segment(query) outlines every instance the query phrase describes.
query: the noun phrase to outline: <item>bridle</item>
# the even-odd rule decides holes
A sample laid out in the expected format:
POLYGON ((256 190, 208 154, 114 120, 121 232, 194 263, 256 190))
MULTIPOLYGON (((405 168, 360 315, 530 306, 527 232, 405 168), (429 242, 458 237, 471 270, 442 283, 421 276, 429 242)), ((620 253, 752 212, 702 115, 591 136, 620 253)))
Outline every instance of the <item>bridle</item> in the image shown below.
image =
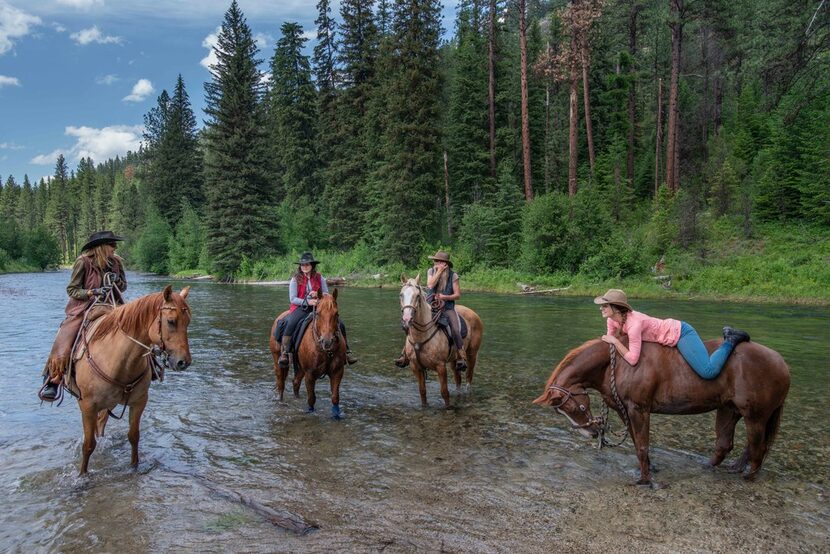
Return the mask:
MULTIPOLYGON (((549 386, 549 390, 554 390, 564 394, 564 398, 557 404, 550 406, 559 411, 565 404, 572 401, 576 403, 580 412, 585 413, 588 411, 587 405, 581 402, 577 401, 576 397, 589 397, 587 390, 575 392, 563 387, 554 384, 549 386)), ((578 429, 585 428, 602 423, 602 419, 599 415, 588 419, 588 421, 582 424, 578 424, 569 419, 571 423, 572 428, 578 429)))
POLYGON ((330 359, 334 356, 341 337, 339 316, 339 312, 335 314, 335 329, 332 343, 327 349, 324 345, 324 339, 320 333, 318 326, 318 312, 315 305, 315 308, 312 318, 312 336, 319 351, 323 353, 330 359))
MULTIPOLYGON (((443 306, 443 301, 436 299, 431 307, 433 311, 431 319, 425 324, 419 323, 416 319, 419 306, 415 304, 427 303, 423 297, 423 288, 418 285, 406 283, 404 288, 410 287, 417 288, 418 292, 413 295, 413 303, 402 305, 401 312, 403 318, 403 313, 406 308, 411 308, 413 312, 413 318, 408 324, 417 331, 425 333, 431 331, 429 335, 425 340, 418 342, 413 341, 407 330, 407 342, 412 346, 415 353, 418 364, 421 368, 425 367, 420 358, 420 354, 423 347, 433 339, 440 329, 438 321, 441 316, 442 312, 440 308, 443 306), (414 302, 415 297, 420 301, 414 302)), ((452 345, 448 349, 447 362, 452 354, 452 345)))

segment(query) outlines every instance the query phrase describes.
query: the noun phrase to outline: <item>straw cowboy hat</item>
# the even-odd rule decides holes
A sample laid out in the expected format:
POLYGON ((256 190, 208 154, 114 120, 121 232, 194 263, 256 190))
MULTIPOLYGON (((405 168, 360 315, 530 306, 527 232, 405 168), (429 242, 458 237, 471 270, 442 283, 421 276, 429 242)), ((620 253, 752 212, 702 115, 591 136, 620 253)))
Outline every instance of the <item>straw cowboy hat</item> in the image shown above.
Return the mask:
POLYGON ((623 307, 633 312, 633 308, 628 304, 626 295, 621 289, 609 289, 605 294, 594 299, 594 303, 599 305, 606 304, 610 304, 623 307))
POLYGON ((428 259, 435 261, 442 261, 448 264, 452 269, 453 264, 450 260, 450 255, 446 252, 442 251, 438 251, 432 256, 428 256, 428 259))
POLYGON ((105 231, 94 232, 90 236, 87 242, 81 249, 81 251, 85 251, 101 244, 107 244, 125 240, 124 238, 116 235, 111 231, 105 230, 105 231))
POLYGON ((298 262, 297 261, 297 265, 308 264, 315 266, 320 262, 316 260, 311 252, 304 252, 301 256, 298 262))

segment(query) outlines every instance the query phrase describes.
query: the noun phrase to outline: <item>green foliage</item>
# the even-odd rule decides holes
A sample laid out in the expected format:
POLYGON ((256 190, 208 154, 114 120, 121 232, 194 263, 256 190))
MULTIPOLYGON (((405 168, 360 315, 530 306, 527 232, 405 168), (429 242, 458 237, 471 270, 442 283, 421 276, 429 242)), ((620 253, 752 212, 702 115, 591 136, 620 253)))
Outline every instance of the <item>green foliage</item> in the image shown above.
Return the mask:
POLYGON ((44 226, 37 226, 29 232, 26 236, 24 251, 24 260, 29 264, 41 270, 58 265, 61 260, 61 254, 59 245, 57 241, 48 231, 44 226))
POLYGON ((172 273, 204 267, 199 261, 205 246, 205 232, 198 213, 186 202, 182 208, 182 214, 169 241, 168 247, 169 257, 169 271, 172 273))
POLYGON ((170 267, 169 260, 169 245, 171 238, 171 233, 169 225, 160 214, 151 211, 148 215, 147 222, 132 251, 132 258, 140 269, 154 273, 163 274, 168 273, 170 267))

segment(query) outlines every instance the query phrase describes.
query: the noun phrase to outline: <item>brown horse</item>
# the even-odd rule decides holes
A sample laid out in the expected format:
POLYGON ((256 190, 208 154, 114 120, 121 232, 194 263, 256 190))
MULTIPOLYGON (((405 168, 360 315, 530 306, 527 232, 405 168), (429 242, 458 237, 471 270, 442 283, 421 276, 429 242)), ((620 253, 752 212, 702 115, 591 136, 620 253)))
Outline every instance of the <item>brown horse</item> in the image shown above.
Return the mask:
MULTIPOLYGON (((408 332, 405 347, 412 371, 418 381, 422 405, 427 406, 426 391, 426 369, 432 369, 437 373, 446 409, 450 407, 447 377, 447 362, 453 367, 456 388, 459 392, 461 384, 461 375, 455 364, 457 353, 452 341, 445 333, 440 330, 424 291, 420 284, 420 273, 415 278, 407 280, 405 276, 401 276, 402 287, 400 292, 401 314, 401 325, 408 332)), ((456 304, 455 308, 457 312, 467 323, 468 333, 464 341, 467 360, 466 387, 471 390, 478 351, 481 345, 483 330, 483 323, 477 314, 467 307, 456 304)))
MULTIPOLYGON (((676 348, 665 347, 654 343, 644 343, 640 360, 635 368, 615 354, 613 365, 608 343, 597 340, 591 340, 569 352, 548 378, 544 393, 533 402, 551 406, 567 417, 573 426, 586 436, 597 437, 603 423, 602 418, 592 417, 586 389, 590 388, 598 391, 606 403, 628 424, 640 466, 641 476, 638 484, 651 485, 649 453, 649 419, 651 413, 674 414, 694 414, 716 410, 716 449, 708 464, 712 467, 718 466, 732 449, 736 423, 743 417, 747 428, 747 447, 731 469, 743 473, 749 461, 749 469, 744 478, 753 479, 759 471, 777 433, 790 383, 789 367, 776 351, 754 342, 739 343, 716 380, 702 380, 686 363, 676 348)), ((710 354, 720 344, 721 340, 710 340, 705 343, 710 354)))
POLYGON ((147 403, 152 370, 150 365, 152 356, 160 355, 166 358, 168 366, 180 370, 186 369, 191 362, 187 330, 191 317, 186 301, 189 287, 176 294, 169 284, 162 292, 145 295, 127 304, 117 307, 91 324, 88 331, 82 329, 79 349, 75 355, 75 379, 84 431, 83 457, 79 473, 87 473, 89 459, 96 446, 96 437, 102 436, 111 410, 119 404, 129 407, 129 428, 128 437, 132 447, 131 466, 137 467, 140 419, 147 403))
MULTIPOLYGON (((298 347, 298 362, 293 381, 294 396, 299 397, 300 383, 305 379, 307 394, 308 412, 314 412, 316 400, 315 387, 316 381, 324 376, 328 376, 330 381, 332 407, 331 411, 333 419, 341 419, 341 413, 339 405, 339 390, 346 363, 346 342, 340 331, 339 311, 337 301, 338 289, 334 289, 332 293, 324 295, 316 305, 313 318, 298 347)), ((273 357, 276 380, 276 389, 280 400, 283 400, 285 386, 288 370, 280 368, 278 362, 281 346, 276 340, 275 333, 278 321, 289 314, 288 309, 276 318, 271 328, 270 349, 273 357)))

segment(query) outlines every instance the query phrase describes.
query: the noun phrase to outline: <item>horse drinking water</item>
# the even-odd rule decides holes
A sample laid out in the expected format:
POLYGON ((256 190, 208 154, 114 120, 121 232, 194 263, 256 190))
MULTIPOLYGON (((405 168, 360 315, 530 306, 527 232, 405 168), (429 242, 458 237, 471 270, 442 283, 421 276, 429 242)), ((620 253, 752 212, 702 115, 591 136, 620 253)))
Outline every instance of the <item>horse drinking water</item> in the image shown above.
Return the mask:
MULTIPOLYGON (((641 473, 638 484, 651 485, 649 451, 649 422, 651 413, 672 414, 694 414, 717 410, 715 451, 708 464, 712 467, 719 466, 733 447, 735 425, 744 417, 747 430, 747 446, 731 469, 742 472, 750 465, 744 478, 751 479, 757 475, 779 429, 783 407, 790 383, 789 367, 776 351, 754 342, 738 344, 717 379, 705 380, 697 376, 686 363, 677 349, 644 342, 639 363, 633 368, 600 340, 591 340, 570 351, 553 371, 542 394, 533 403, 551 406, 568 418, 574 428, 589 437, 597 437, 603 428, 602 418, 592 417, 587 389, 597 390, 607 405, 614 409, 626 423, 634 443, 641 473)), ((705 342, 707 350, 711 352, 720 345, 720 339, 705 342)))
POLYGON ((152 359, 156 354, 165 357, 170 368, 185 370, 191 362, 187 331, 191 316, 186 300, 189 287, 176 294, 169 284, 162 292, 145 295, 127 304, 119 306, 82 329, 74 364, 75 388, 69 383, 78 397, 84 430, 83 457, 80 469, 81 474, 87 473, 89 459, 96 446, 96 437, 102 437, 111 410, 119 404, 129 407, 129 428, 128 437, 132 447, 131 466, 136 467, 138 463, 138 452, 140 419, 148 401, 148 392, 152 376, 152 359))
MULTIPOLYGON (((315 389, 316 381, 324 376, 329 376, 331 392, 332 415, 336 420, 342 416, 339 406, 339 389, 344 373, 347 351, 346 341, 340 330, 339 310, 337 302, 338 289, 334 289, 332 294, 324 294, 315 307, 311 321, 296 350, 297 360, 293 382, 293 390, 295 398, 299 396, 300 383, 305 380, 307 393, 308 411, 314 412, 316 399, 315 389)), ((289 314, 287 310, 276 318, 272 326, 269 346, 273 357, 277 391, 280 401, 283 397, 288 368, 281 368, 278 362, 282 346, 276 341, 275 332, 279 321, 289 314)))
MULTIPOLYGON (((446 409, 450 407, 446 364, 450 363, 454 373, 456 389, 460 390, 461 382, 460 372, 455 366, 456 352, 452 339, 442 332, 438 323, 440 311, 434 314, 423 289, 420 284, 420 273, 412 280, 401 275, 402 288, 400 293, 401 313, 401 324, 407 332, 405 351, 414 375, 418 381, 422 406, 427 406, 426 391, 426 369, 432 369, 437 373, 446 409)), ((471 387, 479 348, 481 344, 483 332, 483 323, 477 314, 467 307, 456 304, 455 308, 460 317, 464 319, 468 328, 468 333, 464 341, 467 360, 466 381, 467 387, 471 387)))

